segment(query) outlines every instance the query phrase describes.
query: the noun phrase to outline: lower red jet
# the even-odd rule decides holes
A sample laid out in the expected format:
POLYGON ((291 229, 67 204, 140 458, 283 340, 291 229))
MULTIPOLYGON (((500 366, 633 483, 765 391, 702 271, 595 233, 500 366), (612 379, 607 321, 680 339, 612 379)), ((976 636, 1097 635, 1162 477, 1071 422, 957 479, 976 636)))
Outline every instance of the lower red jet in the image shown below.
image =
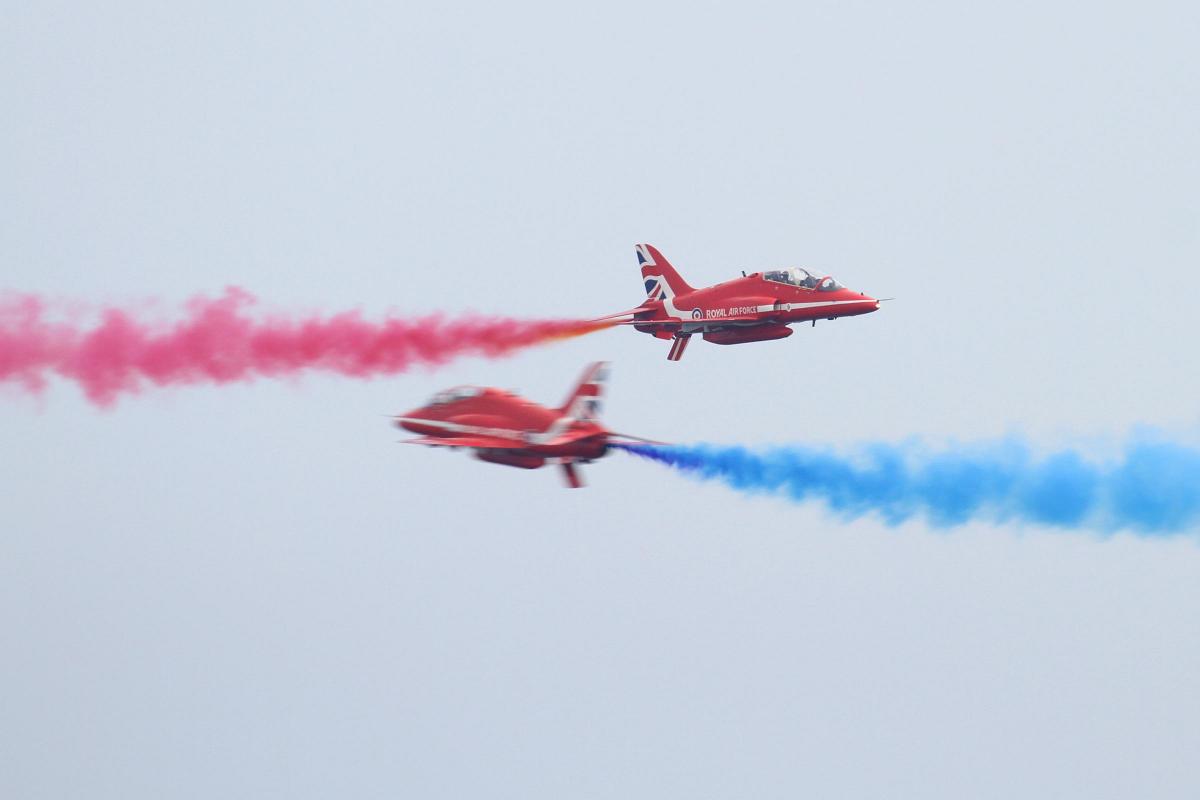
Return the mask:
POLYGON ((871 313, 879 308, 880 301, 861 293, 846 289, 829 276, 820 277, 800 268, 780 269, 754 273, 706 288, 696 289, 687 283, 655 247, 640 243, 636 248, 647 297, 642 306, 611 318, 633 316, 618 323, 633 325, 636 330, 673 341, 668 357, 672 361, 680 360, 692 335, 699 333, 708 342, 725 345, 786 338, 792 334, 790 324, 871 313))
POLYGON ((598 422, 601 397, 608 370, 604 362, 592 364, 560 408, 548 408, 534 404, 508 392, 494 388, 463 386, 440 392, 425 406, 394 418, 396 426, 422 436, 405 443, 442 447, 473 449, 476 458, 488 462, 526 469, 538 468, 549 462, 559 464, 569 487, 578 488, 583 485, 576 464, 590 462, 604 456, 611 444, 632 441, 648 441, 612 433, 598 422))

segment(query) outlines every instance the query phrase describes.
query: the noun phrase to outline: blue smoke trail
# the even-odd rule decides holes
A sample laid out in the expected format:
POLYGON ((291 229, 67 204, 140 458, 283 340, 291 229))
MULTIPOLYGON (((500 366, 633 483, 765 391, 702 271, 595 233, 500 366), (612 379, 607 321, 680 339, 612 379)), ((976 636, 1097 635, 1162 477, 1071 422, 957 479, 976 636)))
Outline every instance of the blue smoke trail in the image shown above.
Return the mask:
POLYGON ((796 501, 820 500, 841 517, 852 518, 875 512, 891 526, 922 514, 933 526, 948 527, 972 521, 1023 522, 1068 529, 1090 528, 1105 531, 1128 529, 1144 535, 1166 535, 1200 527, 1200 450, 1169 443, 1144 441, 1129 443, 1120 459, 1107 463, 1091 463, 1069 449, 1036 459, 1020 441, 1010 440, 993 444, 951 448, 934 454, 915 444, 870 444, 851 457, 826 449, 798 446, 777 446, 758 449, 702 444, 689 446, 628 444, 618 448, 705 480, 719 480, 742 492, 782 494, 796 501))

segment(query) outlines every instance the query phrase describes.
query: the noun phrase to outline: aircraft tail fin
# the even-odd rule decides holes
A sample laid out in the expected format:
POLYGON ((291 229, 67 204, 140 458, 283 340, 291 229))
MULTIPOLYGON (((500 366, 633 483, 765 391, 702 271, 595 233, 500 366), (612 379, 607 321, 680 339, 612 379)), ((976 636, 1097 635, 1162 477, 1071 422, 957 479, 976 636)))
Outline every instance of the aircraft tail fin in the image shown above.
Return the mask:
POLYGON ((658 300, 692 292, 693 288, 685 281, 660 252, 654 246, 647 244, 639 244, 635 247, 647 296, 651 300, 658 300))
POLYGON ((590 365, 585 371, 580 380, 568 396, 561 409, 562 413, 578 421, 596 421, 599 416, 604 388, 608 375, 608 362, 597 362, 590 365))

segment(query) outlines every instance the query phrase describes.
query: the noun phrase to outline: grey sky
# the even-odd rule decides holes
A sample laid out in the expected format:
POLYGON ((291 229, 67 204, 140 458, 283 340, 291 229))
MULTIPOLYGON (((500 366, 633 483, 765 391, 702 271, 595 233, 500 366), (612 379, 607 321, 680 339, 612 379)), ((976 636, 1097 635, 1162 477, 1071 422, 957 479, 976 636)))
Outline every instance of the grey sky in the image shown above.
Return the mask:
POLYGON ((395 444, 382 414, 410 408, 439 388, 468 381, 514 387, 536 401, 557 401, 588 360, 615 362, 606 419, 619 431, 677 441, 854 443, 868 438, 976 439, 1023 431, 1039 443, 1108 446, 1140 424, 1196 441, 1200 378, 1194 364, 1200 253, 1200 15, 1191 4, 827 4, 448 8, 281 5, 31 4, 6 9, 0 39, 0 286, 88 300, 182 299, 238 283, 273 308, 588 314, 626 309, 642 296, 632 244, 651 241, 697 286, 765 265, 801 263, 893 303, 872 316, 803 328, 786 341, 722 349, 697 342, 679 365, 665 362, 666 344, 620 329, 518 356, 366 383, 332 378, 146 393, 99 413, 64 383, 39 400, 1 396, 0 793, 6 797, 1194 797, 1199 790, 1200 554, 1194 536, 1166 542, 975 525, 949 532, 836 521, 818 509, 697 484, 619 453, 586 469, 587 491, 562 491, 553 472, 527 473, 395 444))

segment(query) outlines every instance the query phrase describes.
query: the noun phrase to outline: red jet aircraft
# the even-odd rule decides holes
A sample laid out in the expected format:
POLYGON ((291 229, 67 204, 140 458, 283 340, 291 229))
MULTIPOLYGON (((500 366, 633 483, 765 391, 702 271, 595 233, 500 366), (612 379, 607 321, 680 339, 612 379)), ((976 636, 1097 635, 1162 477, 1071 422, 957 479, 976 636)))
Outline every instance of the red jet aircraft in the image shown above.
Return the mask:
POLYGON ((560 465, 568 486, 578 488, 583 485, 576 464, 590 462, 604 456, 611 444, 630 441, 649 441, 610 432, 598 420, 602 393, 608 370, 604 361, 589 366, 576 387, 560 408, 546 408, 499 389, 470 386, 457 387, 439 393, 425 406, 394 418, 396 426, 422 436, 405 443, 442 447, 472 449, 476 458, 487 462, 527 469, 539 468, 549 461, 560 465))
POLYGON ((846 289, 829 276, 820 277, 800 268, 780 269, 754 273, 706 288, 695 289, 687 283, 654 246, 640 243, 635 247, 648 298, 639 308, 609 318, 633 316, 619 322, 662 339, 674 339, 667 359, 674 361, 680 360, 692 335, 699 332, 708 343, 727 345, 786 338, 792 334, 789 324, 870 313, 878 309, 880 301, 861 293, 846 289))

